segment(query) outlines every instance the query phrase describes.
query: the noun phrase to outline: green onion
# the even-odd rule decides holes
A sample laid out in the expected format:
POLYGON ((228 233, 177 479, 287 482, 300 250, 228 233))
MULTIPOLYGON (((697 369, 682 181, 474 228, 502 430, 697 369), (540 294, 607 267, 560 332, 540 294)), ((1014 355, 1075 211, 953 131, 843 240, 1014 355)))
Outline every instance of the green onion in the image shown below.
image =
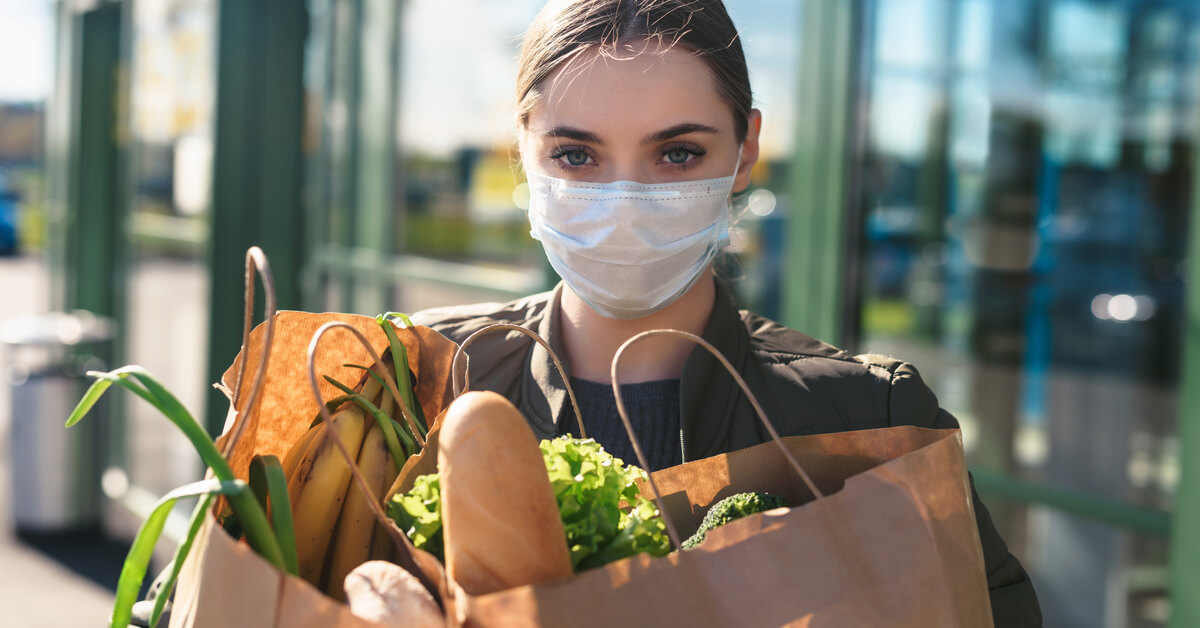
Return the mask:
MULTIPOLYGON (((326 402, 326 408, 331 415, 335 413, 338 407, 344 403, 351 400, 349 395, 342 395, 326 402)), ((323 422, 323 414, 319 410, 316 416, 309 426, 310 429, 323 422)))
POLYGON ((349 387, 328 376, 323 376, 327 381, 346 393, 350 400, 372 416, 379 425, 392 458, 397 470, 401 469, 408 456, 408 452, 416 453, 419 449, 417 443, 406 430, 394 430, 396 423, 383 411, 349 387), (402 445, 398 439, 403 440, 402 445))
POLYGON ((405 313, 399 312, 388 312, 383 315, 383 318, 389 319, 396 318, 400 320, 406 327, 414 327, 416 326, 410 318, 405 313))
MULTIPOLYGON (((154 406, 182 431, 218 480, 229 482, 237 479, 209 435, 173 395, 142 367, 131 365, 105 373, 92 371, 87 374, 96 379, 69 417, 66 426, 70 427, 79 421, 94 405, 106 390, 113 384, 126 388, 154 406)), ((285 569, 282 552, 263 510, 252 494, 248 492, 229 495, 229 501, 246 535, 247 542, 266 560, 281 570, 285 569)))
POLYGON ((298 576, 298 560, 296 550, 294 525, 291 509, 286 476, 278 458, 273 455, 255 455, 250 463, 248 473, 251 487, 265 510, 269 499, 271 524, 282 551, 285 565, 289 574, 298 576))
MULTIPOLYGON (((207 511, 214 500, 214 494, 210 493, 201 497, 194 510, 191 517, 187 534, 177 550, 174 557, 163 573, 167 574, 158 590, 149 623, 151 627, 156 626, 176 584, 178 577, 186 558, 205 519, 207 511)), ((159 579, 164 577, 160 574, 159 579)), ((151 589, 156 585, 152 584, 151 589)))
MULTIPOLYGON (((377 319, 388 339, 390 351, 392 355, 397 385, 401 398, 397 403, 402 403, 415 423, 415 427, 423 439, 427 434, 427 428, 422 410, 413 393, 407 350, 399 339, 391 322, 381 317, 377 319)), ((412 322, 405 316, 401 315, 410 327, 412 322)))
MULTIPOLYGON (((160 499, 137 534, 130 549, 118 580, 113 611, 110 621, 110 627, 121 628, 127 627, 131 619, 133 605, 137 600, 154 548, 172 508, 179 499, 190 497, 220 494, 231 497, 249 494, 246 483, 240 480, 227 481, 214 479, 208 479, 183 486, 169 492, 160 499)), ((165 602, 167 592, 162 592, 159 597, 165 602)), ((176 562, 180 566, 183 562, 177 555, 176 562)))

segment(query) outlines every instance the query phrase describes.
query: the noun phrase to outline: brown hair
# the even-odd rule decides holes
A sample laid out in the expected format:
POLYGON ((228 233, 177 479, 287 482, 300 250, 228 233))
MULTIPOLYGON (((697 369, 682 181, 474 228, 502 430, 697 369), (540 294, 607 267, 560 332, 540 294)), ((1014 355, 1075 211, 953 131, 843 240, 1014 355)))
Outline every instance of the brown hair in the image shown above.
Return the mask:
POLYGON ((641 40, 657 41, 668 47, 678 45, 690 49, 706 62, 714 76, 720 96, 731 106, 734 117, 736 138, 740 143, 746 136, 752 99, 746 63, 738 34, 721 0, 551 0, 539 13, 527 32, 521 49, 517 78, 517 110, 520 123, 525 125, 541 84, 556 68, 590 50, 598 50, 603 54, 613 54, 619 44, 641 40))

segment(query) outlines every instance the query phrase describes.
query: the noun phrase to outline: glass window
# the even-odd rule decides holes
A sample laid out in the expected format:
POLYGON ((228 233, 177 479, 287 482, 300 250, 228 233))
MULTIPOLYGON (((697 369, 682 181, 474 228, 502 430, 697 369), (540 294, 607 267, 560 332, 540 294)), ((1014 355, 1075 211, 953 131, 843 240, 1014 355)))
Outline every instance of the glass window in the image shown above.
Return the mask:
MULTIPOLYGON (((877 0, 862 44, 872 52, 863 96, 869 104, 858 197, 864 217, 860 235, 861 350, 894 354, 916 363, 947 409, 959 418, 972 464, 1031 480, 1139 506, 1169 508, 1178 478, 1177 422, 1187 225, 1194 192, 1188 155, 1195 150, 1200 13, 1193 3, 958 0, 877 0)), ((1159 588, 1130 584, 1148 569, 1161 570, 1165 556, 1155 541, 1057 513, 999 503, 993 508, 999 525, 1035 578, 1049 626, 1154 625, 1166 583, 1150 578, 1159 588)))
POLYGON ((734 210, 740 217, 731 235, 729 254, 719 261, 718 273, 727 279, 743 306, 776 320, 782 317, 782 281, 784 272, 787 199, 795 141, 797 116, 806 114, 796 108, 796 98, 803 4, 787 0, 728 0, 726 5, 731 18, 738 27, 747 61, 753 95, 753 106, 762 111, 763 123, 760 135, 760 157, 751 173, 751 186, 735 200, 734 210))
MULTIPOLYGON (((129 202, 127 230, 130 245, 127 259, 124 362, 143 365, 164 382, 197 417, 203 417, 209 388, 204 371, 208 349, 210 279, 206 256, 209 237, 210 196, 215 88, 216 0, 139 0, 131 6, 131 52, 129 64, 129 202), (170 351, 163 351, 163 339, 170 339, 170 351)), ((160 493, 194 479, 198 469, 192 445, 149 404, 126 403, 126 465, 132 484, 160 493)))
POLYGON ((513 87, 516 75, 517 41, 543 3, 535 1, 497 3, 478 0, 450 3, 427 0, 407 2, 402 20, 401 53, 400 143, 403 162, 405 220, 398 244, 406 252, 445 259, 538 268, 540 251, 529 236, 525 216, 520 206, 522 181, 514 140, 513 87))

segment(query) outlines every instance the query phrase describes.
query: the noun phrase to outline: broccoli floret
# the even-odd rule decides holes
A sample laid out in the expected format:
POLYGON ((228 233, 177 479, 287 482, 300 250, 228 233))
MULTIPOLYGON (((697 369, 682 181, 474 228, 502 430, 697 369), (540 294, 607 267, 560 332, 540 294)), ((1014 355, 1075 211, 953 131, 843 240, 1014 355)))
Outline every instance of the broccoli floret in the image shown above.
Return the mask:
POLYGON ((695 534, 682 543, 681 548, 685 550, 694 548, 703 542, 708 532, 713 529, 736 519, 752 514, 780 507, 787 507, 788 503, 782 498, 762 492, 747 492, 733 495, 721 500, 712 506, 706 514, 695 534))

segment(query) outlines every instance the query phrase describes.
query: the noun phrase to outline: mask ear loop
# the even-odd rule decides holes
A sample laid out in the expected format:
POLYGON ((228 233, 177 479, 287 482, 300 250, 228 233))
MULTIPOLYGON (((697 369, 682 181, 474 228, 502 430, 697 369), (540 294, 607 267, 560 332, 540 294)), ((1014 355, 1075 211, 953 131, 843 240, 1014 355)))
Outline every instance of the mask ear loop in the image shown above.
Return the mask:
MULTIPOLYGON (((748 211, 749 207, 748 198, 750 190, 749 184, 746 189, 740 192, 731 192, 729 201, 730 207, 729 230, 732 231, 748 211)), ((744 147, 744 142, 739 145, 733 176, 735 186, 737 177, 740 171, 740 165, 744 147)))
POLYGON ((736 180, 740 170, 740 165, 744 147, 744 143, 740 143, 738 150, 733 173, 730 195, 727 200, 728 210, 727 221, 722 239, 718 241, 715 258, 730 257, 736 261, 736 256, 730 256, 723 253, 725 249, 732 247, 735 237, 743 232, 737 225, 747 212, 749 205, 746 200, 748 189, 738 193, 732 192, 732 186, 736 184, 736 180))

